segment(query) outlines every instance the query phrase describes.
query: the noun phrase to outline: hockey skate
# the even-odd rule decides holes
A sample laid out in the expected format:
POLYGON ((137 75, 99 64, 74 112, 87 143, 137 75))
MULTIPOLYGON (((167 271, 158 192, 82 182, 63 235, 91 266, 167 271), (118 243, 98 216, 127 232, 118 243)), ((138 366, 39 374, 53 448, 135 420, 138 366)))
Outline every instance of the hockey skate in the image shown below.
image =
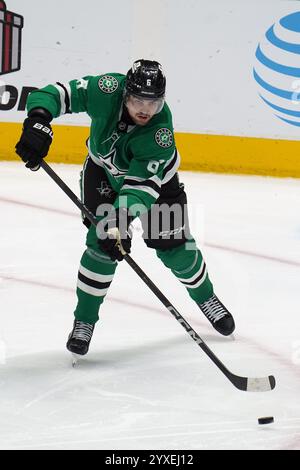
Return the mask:
POLYGON ((69 336, 66 346, 69 351, 73 354, 82 356, 86 354, 89 350, 89 346, 93 333, 95 325, 83 322, 75 319, 73 329, 69 336))
POLYGON ((201 304, 198 304, 201 310, 212 325, 219 333, 225 336, 231 335, 235 328, 235 323, 232 315, 214 294, 211 298, 201 304))

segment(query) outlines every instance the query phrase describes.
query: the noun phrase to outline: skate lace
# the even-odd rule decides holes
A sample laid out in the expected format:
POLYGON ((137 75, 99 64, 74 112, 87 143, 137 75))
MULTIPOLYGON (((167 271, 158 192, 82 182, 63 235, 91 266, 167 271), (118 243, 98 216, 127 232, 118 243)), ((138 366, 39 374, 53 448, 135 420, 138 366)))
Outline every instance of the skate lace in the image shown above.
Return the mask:
POLYGON ((206 317, 209 319, 214 323, 218 321, 222 318, 227 314, 227 312, 224 306, 223 306, 215 295, 213 295, 209 300, 200 305, 201 310, 202 310, 206 317))
POLYGON ((92 324, 87 323, 79 321, 77 321, 75 325, 75 328, 72 336, 75 339, 81 340, 89 342, 92 336, 94 325, 92 324))

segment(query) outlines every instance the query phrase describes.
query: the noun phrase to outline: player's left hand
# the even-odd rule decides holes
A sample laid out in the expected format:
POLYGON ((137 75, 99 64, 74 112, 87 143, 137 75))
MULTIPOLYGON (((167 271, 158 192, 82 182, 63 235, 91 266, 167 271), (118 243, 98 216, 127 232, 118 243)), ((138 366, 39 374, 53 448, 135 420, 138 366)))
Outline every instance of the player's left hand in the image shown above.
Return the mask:
POLYGON ((101 249, 107 253, 113 261, 122 261, 125 255, 130 253, 132 237, 132 232, 129 226, 133 219, 130 215, 127 208, 120 208, 112 211, 105 220, 103 225, 102 220, 97 227, 97 234, 99 238, 98 243, 101 249))

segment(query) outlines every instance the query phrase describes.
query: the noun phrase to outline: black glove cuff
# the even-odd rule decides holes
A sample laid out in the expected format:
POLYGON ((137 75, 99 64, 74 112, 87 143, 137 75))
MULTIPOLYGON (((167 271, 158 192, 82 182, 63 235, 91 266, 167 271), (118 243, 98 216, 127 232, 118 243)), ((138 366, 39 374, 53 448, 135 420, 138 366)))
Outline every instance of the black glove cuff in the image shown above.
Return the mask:
POLYGON ((53 120, 53 116, 52 115, 49 111, 44 108, 35 108, 31 110, 30 110, 28 114, 29 119, 30 118, 34 118, 43 119, 43 120, 48 122, 49 123, 53 120))

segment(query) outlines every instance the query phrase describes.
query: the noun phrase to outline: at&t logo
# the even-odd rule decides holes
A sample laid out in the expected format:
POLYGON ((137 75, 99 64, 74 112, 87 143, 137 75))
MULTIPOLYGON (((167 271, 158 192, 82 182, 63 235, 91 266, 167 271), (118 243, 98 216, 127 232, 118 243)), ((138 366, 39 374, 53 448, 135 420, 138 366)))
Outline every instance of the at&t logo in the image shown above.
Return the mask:
POLYGON ((261 98, 273 111, 277 118, 290 125, 300 127, 300 10, 284 17, 271 26, 267 31, 264 38, 259 44, 256 51, 256 63, 253 71, 255 80, 259 86, 259 94, 261 98))

